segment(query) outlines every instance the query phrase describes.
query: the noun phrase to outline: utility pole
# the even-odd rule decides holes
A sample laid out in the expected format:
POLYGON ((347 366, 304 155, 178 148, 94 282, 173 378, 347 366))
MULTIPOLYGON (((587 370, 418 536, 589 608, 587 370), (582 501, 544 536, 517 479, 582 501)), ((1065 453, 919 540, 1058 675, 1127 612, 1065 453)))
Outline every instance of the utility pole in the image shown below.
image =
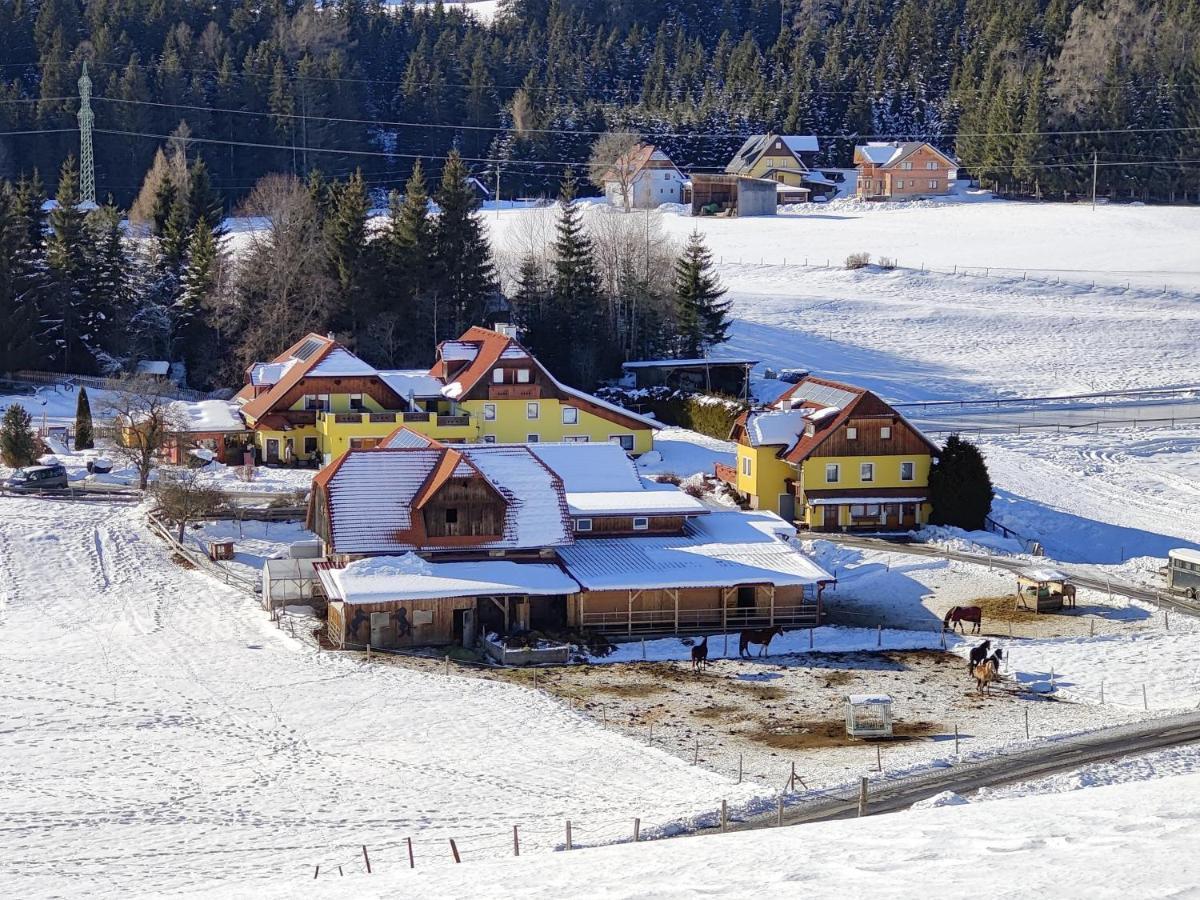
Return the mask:
POLYGON ((82 67, 82 73, 78 83, 80 95, 80 108, 78 114, 81 144, 80 151, 80 197, 81 205, 96 206, 96 194, 92 135, 93 135, 94 114, 90 107, 91 89, 91 80, 88 74, 86 59, 82 67))
POLYGON ((500 200, 501 184, 500 180, 501 172, 499 163, 497 163, 495 173, 495 189, 496 217, 498 221, 500 214, 500 210, 501 204, 500 200))
POLYGON ((1098 153, 1094 150, 1093 157, 1093 168, 1092 191, 1092 209, 1094 210, 1096 206, 1097 174, 1098 174, 1098 153))

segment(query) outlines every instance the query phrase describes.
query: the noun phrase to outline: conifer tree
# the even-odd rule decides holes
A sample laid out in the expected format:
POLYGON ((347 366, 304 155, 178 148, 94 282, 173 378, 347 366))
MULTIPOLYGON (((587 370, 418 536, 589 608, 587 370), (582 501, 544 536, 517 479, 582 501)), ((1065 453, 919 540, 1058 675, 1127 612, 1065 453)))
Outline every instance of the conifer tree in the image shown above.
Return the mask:
POLYGON ((986 463, 977 447, 955 434, 950 436, 931 469, 929 477, 929 494, 932 507, 931 524, 955 526, 968 530, 980 530, 984 528, 986 518, 989 514, 994 493, 986 463))
POLYGON ((181 275, 174 334, 175 351, 174 356, 185 361, 189 381, 194 384, 205 384, 216 370, 217 360, 213 359, 213 331, 207 320, 210 299, 215 288, 219 262, 217 245, 206 217, 202 215, 192 230, 181 275))
POLYGON ((55 362, 68 372, 90 372, 95 368, 91 350, 98 336, 94 331, 96 324, 88 311, 89 295, 86 284, 88 273, 87 242, 84 213, 78 208, 79 200, 76 164, 74 157, 68 157, 62 167, 56 194, 56 206, 49 216, 51 232, 46 245, 48 284, 42 312, 42 324, 55 362))
POLYGON ((693 230, 683 254, 676 263, 675 291, 678 340, 678 352, 681 358, 697 358, 703 356, 710 348, 727 340, 730 323, 728 315, 731 302, 722 299, 726 293, 713 271, 711 254, 698 230, 693 230))
POLYGON ((590 390, 602 375, 610 339, 605 336, 600 277, 595 264, 592 242, 583 225, 579 208, 576 202, 576 181, 572 169, 567 169, 560 194, 561 209, 553 249, 553 271, 551 291, 557 314, 561 319, 561 338, 555 355, 562 359, 559 370, 577 386, 590 390))
POLYGON ((360 171, 356 171, 346 182, 331 185, 329 193, 329 208, 324 218, 324 232, 329 275, 336 280, 339 290, 339 314, 336 320, 339 326, 353 334, 357 333, 366 280, 366 220, 368 201, 365 185, 360 171))
POLYGON ((0 424, 0 461, 12 468, 24 467, 34 463, 37 457, 38 447, 32 431, 32 417, 20 404, 13 404, 7 408, 0 424))
POLYGON ((388 222, 378 246, 378 278, 373 293, 372 320, 367 329, 369 345, 382 365, 417 364, 427 359, 433 345, 431 256, 432 252, 432 227, 429 212, 429 198, 422 167, 418 159, 405 186, 403 198, 394 193, 390 196, 388 222))
POLYGON ((489 304, 497 295, 496 277, 483 224, 478 214, 479 200, 473 187, 468 181, 468 169, 457 151, 451 151, 443 171, 441 183, 435 197, 439 212, 432 230, 433 265, 440 308, 439 318, 447 328, 437 328, 436 340, 459 335, 471 325, 484 324, 489 304))
POLYGON ((75 431, 74 450, 92 449, 94 445, 93 426, 89 399, 85 387, 81 386, 78 392, 75 419, 75 431))
POLYGON ((89 314, 93 320, 96 337, 96 353, 100 369, 106 372, 118 371, 127 354, 128 336, 125 331, 125 325, 131 313, 134 290, 132 264, 125 244, 119 211, 109 203, 93 212, 86 219, 88 238, 88 276, 85 281, 89 314))
POLYGON ((0 373, 34 367, 38 364, 40 354, 35 338, 37 326, 36 309, 31 299, 25 295, 22 276, 24 244, 27 237, 21 215, 20 201, 16 193, 8 183, 0 183, 0 373))

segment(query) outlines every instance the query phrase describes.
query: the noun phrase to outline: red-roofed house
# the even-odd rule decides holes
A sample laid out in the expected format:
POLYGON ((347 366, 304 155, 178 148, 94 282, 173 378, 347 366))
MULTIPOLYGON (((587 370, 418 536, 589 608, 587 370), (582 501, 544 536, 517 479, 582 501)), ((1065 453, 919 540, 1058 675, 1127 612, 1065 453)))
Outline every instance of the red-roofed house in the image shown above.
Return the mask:
POLYGON ((775 511, 787 520, 816 531, 906 530, 928 522, 928 473, 939 448, 884 401, 869 390, 810 376, 790 388, 768 408, 745 413, 736 421, 730 437, 737 442, 736 467, 717 466, 717 476, 732 485, 754 508, 775 511))

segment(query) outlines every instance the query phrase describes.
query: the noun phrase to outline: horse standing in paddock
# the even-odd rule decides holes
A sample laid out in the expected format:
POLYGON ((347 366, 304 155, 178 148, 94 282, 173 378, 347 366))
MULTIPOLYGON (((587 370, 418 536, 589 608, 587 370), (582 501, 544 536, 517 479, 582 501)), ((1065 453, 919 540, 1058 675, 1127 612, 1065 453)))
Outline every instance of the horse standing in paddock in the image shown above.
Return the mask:
POLYGON ((707 634, 701 642, 691 648, 691 660, 693 672, 707 668, 708 651, 707 634))
POLYGON ((783 633, 783 626, 777 625, 764 629, 753 629, 740 632, 739 641, 739 656, 749 657, 748 646, 752 643, 761 645, 759 657, 766 655, 771 641, 775 636, 783 633))
POLYGON ((976 606, 954 606, 949 610, 944 619, 943 626, 943 632, 947 629, 953 630, 956 625, 962 633, 966 633, 962 623, 965 621, 974 624, 970 633, 975 634, 980 633, 982 614, 981 608, 976 606))
POLYGON ((999 681, 999 650, 973 668, 972 675, 975 679, 977 684, 977 690, 986 694, 990 694, 990 682, 999 681))
POLYGON ((1076 586, 1072 584, 1064 584, 1062 590, 1062 597, 1064 606, 1068 606, 1071 608, 1076 608, 1076 586))
POLYGON ((975 666, 985 661, 988 655, 991 644, 990 640, 984 640, 981 644, 973 648, 970 652, 969 656, 968 673, 973 672, 975 666))

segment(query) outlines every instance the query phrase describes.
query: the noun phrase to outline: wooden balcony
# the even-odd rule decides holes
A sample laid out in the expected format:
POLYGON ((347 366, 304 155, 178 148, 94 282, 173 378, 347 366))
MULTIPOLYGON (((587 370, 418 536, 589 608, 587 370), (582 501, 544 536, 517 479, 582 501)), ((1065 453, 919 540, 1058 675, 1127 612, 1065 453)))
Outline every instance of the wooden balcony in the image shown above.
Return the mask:
POLYGON ((491 384, 489 388, 489 400, 537 400, 542 398, 540 386, 533 384, 491 384))
POLYGON ((387 412, 381 413, 377 412, 373 412, 369 414, 369 423, 376 424, 390 423, 394 424, 397 420, 397 414, 392 412, 387 412))

